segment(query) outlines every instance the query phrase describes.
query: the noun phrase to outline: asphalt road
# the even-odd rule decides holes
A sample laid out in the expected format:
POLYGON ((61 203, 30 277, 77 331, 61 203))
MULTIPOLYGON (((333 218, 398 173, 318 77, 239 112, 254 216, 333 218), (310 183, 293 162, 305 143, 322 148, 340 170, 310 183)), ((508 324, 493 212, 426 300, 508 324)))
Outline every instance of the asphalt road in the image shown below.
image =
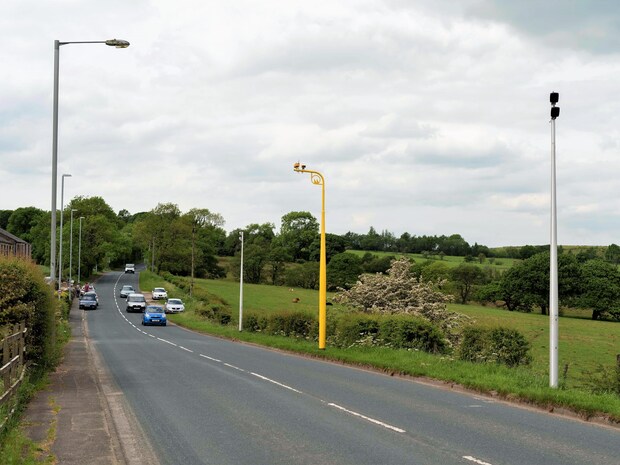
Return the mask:
POLYGON ((141 314, 125 312, 124 300, 117 297, 122 284, 131 284, 138 289, 138 275, 110 273, 99 280, 97 287, 100 300, 99 311, 86 311, 91 341, 135 412, 162 464, 250 464, 254 465, 295 464, 435 464, 544 465, 620 464, 620 430, 513 406, 502 402, 335 364, 303 358, 198 334, 170 325, 166 327, 141 327, 141 314))

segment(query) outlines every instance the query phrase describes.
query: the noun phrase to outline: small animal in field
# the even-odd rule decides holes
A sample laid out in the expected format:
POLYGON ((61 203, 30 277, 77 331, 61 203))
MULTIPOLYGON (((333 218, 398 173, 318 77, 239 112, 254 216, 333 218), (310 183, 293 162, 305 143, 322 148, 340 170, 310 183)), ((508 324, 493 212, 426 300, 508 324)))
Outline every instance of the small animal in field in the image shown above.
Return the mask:
POLYGON ((292 301, 293 303, 297 303, 300 302, 300 298, 294 298, 292 301))

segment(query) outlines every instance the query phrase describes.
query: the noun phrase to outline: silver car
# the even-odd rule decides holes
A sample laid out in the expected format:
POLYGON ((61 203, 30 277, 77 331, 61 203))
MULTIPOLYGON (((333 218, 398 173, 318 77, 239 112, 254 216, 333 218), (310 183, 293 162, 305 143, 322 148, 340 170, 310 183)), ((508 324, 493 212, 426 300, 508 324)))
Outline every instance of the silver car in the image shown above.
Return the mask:
POLYGON ((126 312, 132 312, 136 311, 139 312, 144 312, 146 305, 146 300, 143 294, 134 293, 127 295, 127 301, 126 312))

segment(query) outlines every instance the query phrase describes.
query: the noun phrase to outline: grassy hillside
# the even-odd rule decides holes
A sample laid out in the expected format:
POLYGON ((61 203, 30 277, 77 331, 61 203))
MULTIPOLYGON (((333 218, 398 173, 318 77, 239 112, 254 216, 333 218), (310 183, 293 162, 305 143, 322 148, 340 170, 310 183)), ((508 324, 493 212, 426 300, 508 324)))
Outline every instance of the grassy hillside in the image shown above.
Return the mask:
MULTIPOLYGON (((418 264, 427 261, 437 261, 442 262, 451 267, 455 267, 466 262, 464 261, 464 257, 458 256, 445 256, 441 258, 438 256, 431 258, 427 258, 421 254, 407 254, 387 252, 377 251, 348 250, 347 253, 352 253, 360 257, 367 253, 370 253, 380 257, 392 255, 397 257, 403 257, 403 256, 414 259, 418 264)), ((488 266, 501 271, 504 271, 512 267, 515 262, 519 262, 521 260, 506 258, 492 258, 490 259, 485 259, 482 264, 477 260, 471 262, 469 263, 484 267, 488 266)))

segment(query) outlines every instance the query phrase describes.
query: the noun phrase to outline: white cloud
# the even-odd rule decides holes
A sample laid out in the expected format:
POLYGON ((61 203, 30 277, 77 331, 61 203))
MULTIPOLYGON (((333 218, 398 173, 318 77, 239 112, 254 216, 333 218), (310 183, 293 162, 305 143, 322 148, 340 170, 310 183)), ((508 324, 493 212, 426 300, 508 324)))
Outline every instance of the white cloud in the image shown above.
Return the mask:
POLYGON ((49 209, 50 186, 53 40, 100 40, 115 37, 129 40, 132 46, 122 51, 95 44, 61 46, 60 59, 59 172, 71 172, 64 197, 100 195, 116 210, 145 211, 162 202, 177 202, 182 210, 202 206, 222 214, 229 229, 256 222, 280 223, 281 216, 292 210, 307 210, 320 215, 320 190, 292 171, 292 163, 299 160, 326 174, 328 231, 338 233, 375 229, 416 234, 462 234, 468 241, 496 245, 548 242, 549 188, 549 91, 560 91, 561 116, 558 120, 558 217, 561 243, 615 243, 620 203, 615 180, 620 164, 618 56, 613 47, 595 46, 593 37, 614 42, 619 36, 610 26, 618 17, 614 8, 605 9, 608 19, 597 24, 602 12, 584 5, 576 12, 563 11, 564 27, 558 20, 550 32, 524 21, 523 9, 485 0, 444 1, 243 1, 227 2, 183 0, 175 2, 149 0, 97 2, 9 0, 0 7, 0 34, 10 46, 3 51, 0 121, 0 210, 32 205, 49 209))

